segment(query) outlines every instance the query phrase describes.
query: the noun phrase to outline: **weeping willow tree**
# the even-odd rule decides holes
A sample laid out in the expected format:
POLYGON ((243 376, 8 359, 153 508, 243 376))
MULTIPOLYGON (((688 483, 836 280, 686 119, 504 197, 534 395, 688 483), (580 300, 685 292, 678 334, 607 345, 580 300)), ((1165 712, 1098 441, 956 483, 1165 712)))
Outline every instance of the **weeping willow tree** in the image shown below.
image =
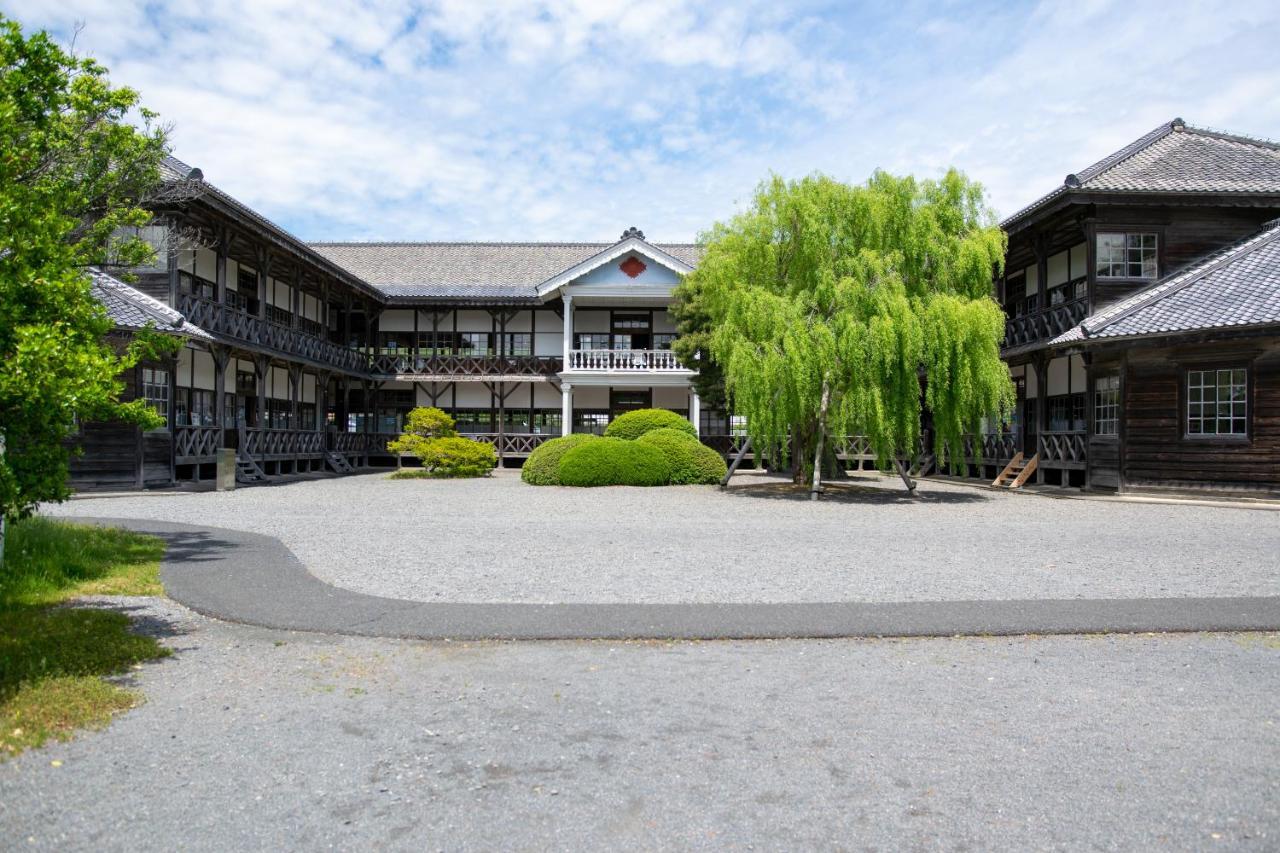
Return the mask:
POLYGON ((791 183, 776 176, 759 186, 751 208, 705 234, 705 256, 677 293, 678 299, 694 293, 709 325, 709 355, 720 366, 735 415, 744 415, 753 445, 777 461, 786 447, 798 483, 812 482, 816 491, 823 469, 835 465, 835 436, 865 435, 882 468, 916 457, 925 409, 932 417, 933 450, 941 467, 962 450, 962 434, 979 431, 984 418, 1006 420, 1014 402, 1014 390, 998 351, 1004 330, 1004 314, 991 297, 992 273, 1002 268, 1006 240, 985 203, 982 187, 953 170, 937 182, 877 173, 863 185, 851 186, 817 174, 791 183))

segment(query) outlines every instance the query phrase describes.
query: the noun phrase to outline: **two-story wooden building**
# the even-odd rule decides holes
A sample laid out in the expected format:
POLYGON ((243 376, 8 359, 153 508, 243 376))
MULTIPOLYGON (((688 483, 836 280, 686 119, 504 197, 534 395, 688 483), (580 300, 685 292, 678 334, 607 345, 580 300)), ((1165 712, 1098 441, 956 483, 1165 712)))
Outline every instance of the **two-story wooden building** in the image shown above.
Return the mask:
POLYGON ((1037 482, 1104 489, 1216 487, 1231 490, 1280 490, 1280 272, 1270 222, 1280 215, 1280 145, 1192 127, 1176 118, 1081 172, 1001 223, 1009 236, 1006 270, 996 289, 1008 315, 1004 353, 1018 390, 1018 414, 1011 431, 984 437, 972 473, 989 476, 1018 453, 1035 462, 1037 482))
POLYGON ((219 448, 236 448, 241 480, 328 469, 342 473, 372 461, 390 461, 384 447, 414 406, 439 406, 454 415, 460 430, 493 443, 503 461, 523 458, 543 440, 569 430, 599 432, 619 412, 646 407, 669 408, 702 423, 689 369, 678 363, 670 348, 676 330, 667 311, 675 284, 698 262, 695 245, 653 245, 634 227, 613 243, 304 243, 204 179, 201 172, 170 157, 164 164, 165 189, 157 196, 155 224, 143 232, 158 248, 156 266, 138 271, 134 287, 95 271, 95 289, 124 334, 146 322, 184 337, 185 345, 170 363, 141 365, 126 381, 128 396, 145 396, 168 418, 165 428, 144 433, 116 424, 84 424, 75 442, 87 451, 73 460, 72 475, 79 486, 144 486, 212 476, 219 448))

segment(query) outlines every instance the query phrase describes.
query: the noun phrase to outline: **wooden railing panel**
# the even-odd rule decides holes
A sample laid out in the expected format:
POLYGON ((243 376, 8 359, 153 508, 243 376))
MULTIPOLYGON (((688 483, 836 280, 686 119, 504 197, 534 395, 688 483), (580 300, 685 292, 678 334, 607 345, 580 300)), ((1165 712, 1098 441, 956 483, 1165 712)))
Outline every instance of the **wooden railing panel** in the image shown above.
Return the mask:
POLYGON ((179 426, 174 429, 175 456, 181 463, 216 459, 217 451, 222 445, 222 428, 214 426, 179 426))

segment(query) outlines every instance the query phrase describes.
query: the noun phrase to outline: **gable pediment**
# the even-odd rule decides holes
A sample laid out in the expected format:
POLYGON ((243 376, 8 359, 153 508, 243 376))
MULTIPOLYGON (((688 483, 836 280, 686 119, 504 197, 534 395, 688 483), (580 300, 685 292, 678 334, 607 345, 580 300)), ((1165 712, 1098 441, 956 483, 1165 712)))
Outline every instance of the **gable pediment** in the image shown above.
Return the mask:
POLYGON ((650 290, 669 292, 693 267, 637 236, 629 236, 610 247, 542 283, 538 288, 539 295, 546 298, 567 287, 595 290, 609 288, 631 291, 650 290))

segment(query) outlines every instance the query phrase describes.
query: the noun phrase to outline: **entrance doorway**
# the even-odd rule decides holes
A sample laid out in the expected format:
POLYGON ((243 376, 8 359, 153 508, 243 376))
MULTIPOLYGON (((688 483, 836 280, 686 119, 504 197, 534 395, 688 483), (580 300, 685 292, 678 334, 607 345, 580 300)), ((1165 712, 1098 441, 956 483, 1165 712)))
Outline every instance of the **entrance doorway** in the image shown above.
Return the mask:
POLYGON ((614 419, 627 412, 641 409, 652 408, 652 389, 636 390, 622 390, 610 389, 610 420, 614 419))

